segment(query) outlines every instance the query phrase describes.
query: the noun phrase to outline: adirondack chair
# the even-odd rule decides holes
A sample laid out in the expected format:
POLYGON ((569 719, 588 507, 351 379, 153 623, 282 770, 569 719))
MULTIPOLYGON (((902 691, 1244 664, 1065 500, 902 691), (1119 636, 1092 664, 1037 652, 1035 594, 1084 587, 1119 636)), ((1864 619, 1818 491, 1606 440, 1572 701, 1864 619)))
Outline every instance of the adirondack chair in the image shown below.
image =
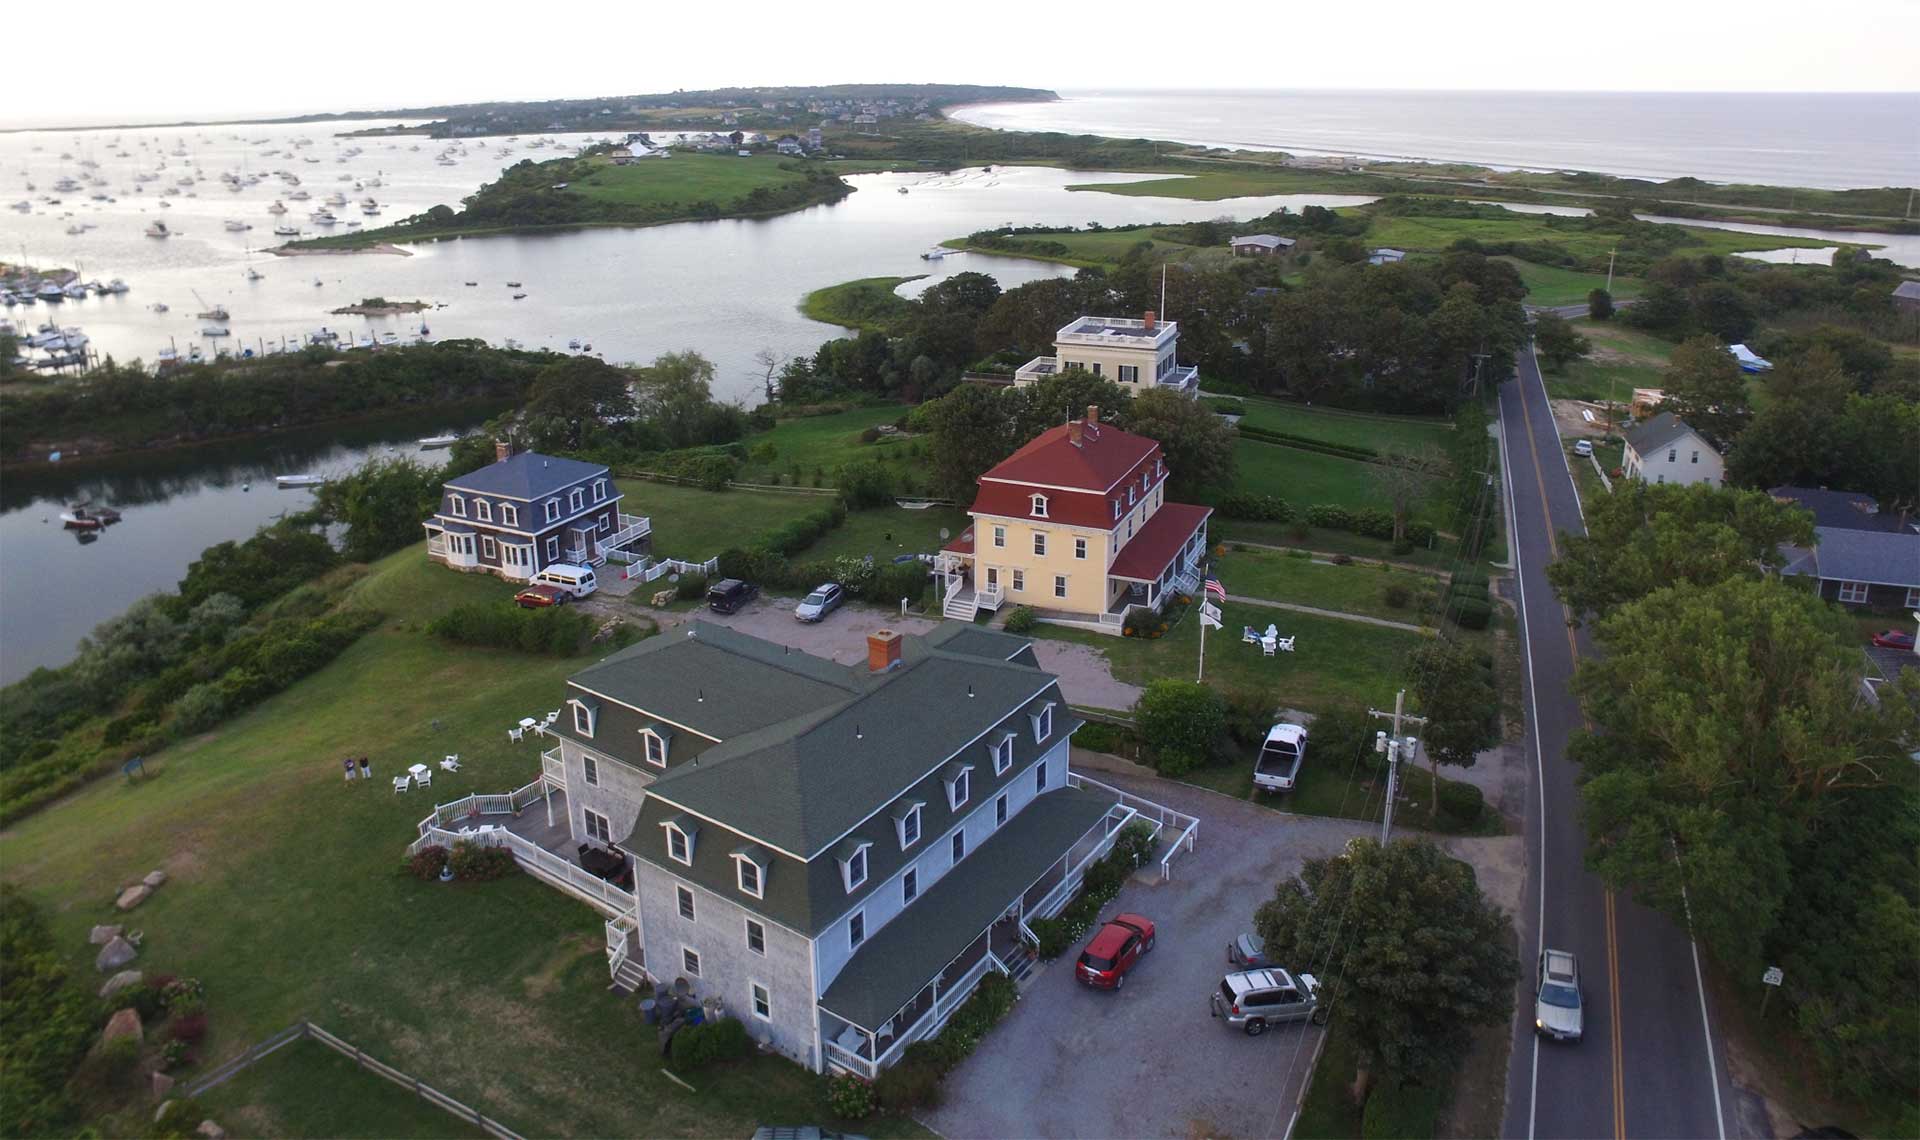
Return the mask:
POLYGON ((427 787, 431 785, 431 769, 423 767, 420 771, 414 773, 414 779, 418 786, 427 787))
POLYGON ((510 742, 517 743, 521 742, 524 737, 524 729, 516 727, 508 730, 507 734, 510 742))
POLYGON ((393 778, 393 789, 396 794, 406 792, 410 786, 410 782, 408 776, 397 776, 393 778))
POLYGON ((440 762, 440 766, 443 770, 452 771, 457 771, 460 769, 459 754, 449 754, 440 762))

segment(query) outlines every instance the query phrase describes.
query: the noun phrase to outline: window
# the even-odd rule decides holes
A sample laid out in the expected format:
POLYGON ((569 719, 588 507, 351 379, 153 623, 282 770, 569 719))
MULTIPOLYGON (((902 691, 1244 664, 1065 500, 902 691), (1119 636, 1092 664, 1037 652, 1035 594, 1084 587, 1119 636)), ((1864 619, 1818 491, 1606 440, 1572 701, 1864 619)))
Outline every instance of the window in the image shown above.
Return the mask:
POLYGON ((592 786, 599 786, 596 758, 589 756, 583 758, 584 772, 584 779, 586 784, 592 786))
POLYGON ((695 920, 695 903, 694 896, 691 890, 684 886, 675 886, 678 912, 681 917, 690 921, 695 920))
POLYGON ((1043 742, 1051 735, 1052 727, 1052 713, 1053 703, 1049 702, 1038 712, 1032 715, 1035 743, 1043 742))
POLYGON ((1905 597, 1904 607, 1910 610, 1915 609, 1920 609, 1920 587, 1909 588, 1905 597))
POLYGON ((544 505, 545 511, 545 521, 552 522, 557 520, 559 516, 559 500, 555 498, 546 501, 544 505))
POLYGON ((1012 589, 1016 592, 1024 592, 1024 571, 1019 568, 1014 568, 1011 573, 1012 589))
POLYGON ((675 824, 667 824, 666 829, 669 855, 672 861, 691 866, 691 841, 685 831, 675 824))
POLYGON ((755 1017, 765 1020, 770 1020, 771 1016, 770 1003, 770 995, 767 987, 758 983, 751 983, 750 987, 752 1010, 755 1017))
POLYGON ((500 508, 500 522, 506 526, 518 526, 517 511, 517 507, 511 504, 501 503, 500 508))
POLYGON ((568 502, 569 513, 576 513, 584 508, 584 489, 576 487, 570 492, 568 502))
POLYGON ((1097 377, 1103 374, 1103 363, 1097 361, 1092 363, 1092 374, 1097 377))
POLYGON ((951 860, 955 865, 964 858, 966 851, 966 840, 964 832, 954 832, 951 838, 950 845, 951 860))
POLYGON ((921 805, 917 803, 897 817, 898 836, 902 850, 912 846, 921 836, 921 805))
POLYGON ((700 977, 700 957, 697 951, 683 947, 683 972, 690 977, 700 977))
POLYGON ((1032 545, 1034 555, 1044 557, 1047 552, 1047 536, 1045 532, 1035 532, 1032 537, 1033 541, 1032 545))
POLYGON ((642 729, 641 734, 643 738, 644 756, 646 762, 658 767, 665 767, 666 761, 667 745, 665 740, 654 731, 642 729))
POLYGON ((592 712, 584 703, 574 702, 572 706, 574 725, 575 731, 582 736, 591 738, 593 734, 592 712))
POLYGON ((1128 495, 1127 499, 1129 508, 1133 507, 1137 502, 1137 497, 1138 489, 1129 482, 1128 489, 1128 495))
POLYGON ((474 503, 475 517, 481 521, 492 521, 492 511, 490 503, 483 499, 476 499, 474 503))
POLYGON ((1690 462, 1693 464, 1699 464, 1700 452, 1696 449, 1691 452, 1691 457, 1690 462))
POLYGON ((1677 449, 1670 449, 1666 460, 1670 463, 1676 461, 1677 455, 1677 449))
POLYGON ((608 534, 612 528, 612 513, 610 512, 601 516, 598 521, 596 528, 599 535, 604 536, 608 534))
POLYGON ((605 816, 591 810, 583 810, 583 821, 589 838, 598 840, 602 843, 611 843, 611 836, 610 822, 605 816))
POLYGON ((1838 590, 1838 600, 1843 603, 1854 604, 1861 604, 1867 602, 1869 595, 1869 585, 1861 582, 1840 582, 1838 590))
POLYGON ((549 562, 557 561, 559 557, 559 541, 557 536, 553 536, 546 539, 546 547, 547 557, 549 562))
POLYGON ((748 949, 754 953, 764 955, 766 951, 765 936, 765 927, 758 921, 750 918, 745 921, 745 938, 748 949))
POLYGON ((1006 528, 1003 526, 994 526, 992 529, 992 545, 998 548, 1004 548, 1006 545, 1006 528))
POLYGON ((1077 536, 1074 540, 1074 556, 1076 560, 1086 560, 1088 553, 1088 543, 1086 538, 1077 536))
POLYGON ((452 515, 466 518, 467 514, 465 498, 458 495, 449 495, 448 500, 452 515))
POLYGON ((1032 516, 1043 518, 1048 517, 1048 501, 1045 495, 1035 494, 1030 497, 1032 516))
POLYGON ((1139 367, 1134 365, 1119 365, 1117 370, 1119 383, 1131 384, 1138 382, 1139 367))
POLYGON ((850 949, 855 949, 861 945, 865 937, 864 910, 854 912, 849 919, 848 928, 848 940, 850 949))
POLYGON ((1010 732, 992 747, 995 775, 1004 774, 1013 762, 1013 736, 1010 732))
POLYGON ((1001 826, 1006 823, 1008 816, 1008 797, 1003 793, 995 799, 995 818, 996 826, 1001 826))
POLYGON ((970 795, 970 768, 961 770, 948 779, 947 787, 951 810, 956 810, 967 802, 970 795))
POLYGON ((737 861, 737 881, 740 891, 759 899, 763 895, 761 872, 760 866, 748 858, 741 858, 737 861))
POLYGON ((593 481, 593 486, 594 502, 599 502, 604 501, 607 495, 606 486, 606 481, 603 479, 593 481))
POLYGON ((1035 767, 1035 790, 1036 794, 1046 791, 1048 778, 1046 765, 1043 761, 1035 767))
POLYGON ((909 867, 904 874, 902 880, 902 887, 903 905, 912 901, 917 895, 917 867, 909 867))
POLYGON ((1054 596, 1059 599, 1064 599, 1068 597, 1067 577, 1063 575, 1056 575, 1054 578, 1054 596))
POLYGON ((1115 498, 1112 502, 1113 514, 1114 521, 1118 521, 1122 512, 1122 505, 1119 499, 1115 498))
POLYGON ((497 556, 497 542, 491 535, 482 535, 480 541, 481 556, 489 560, 495 560, 497 556))
POLYGON ((857 849, 843 861, 843 873, 846 889, 850 892, 865 883, 868 873, 868 866, 865 845, 857 849))

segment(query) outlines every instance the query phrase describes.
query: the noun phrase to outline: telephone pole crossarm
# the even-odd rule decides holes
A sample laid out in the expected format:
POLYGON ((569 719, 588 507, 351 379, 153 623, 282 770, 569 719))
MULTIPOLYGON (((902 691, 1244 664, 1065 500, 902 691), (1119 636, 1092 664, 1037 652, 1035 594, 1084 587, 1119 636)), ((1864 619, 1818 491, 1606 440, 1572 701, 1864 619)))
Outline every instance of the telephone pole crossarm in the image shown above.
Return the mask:
POLYGON ((1382 719, 1390 719, 1393 724, 1391 737, 1385 731, 1376 735, 1376 750, 1385 754, 1389 763, 1385 805, 1383 815, 1381 841, 1384 846, 1390 836, 1394 802, 1398 793, 1397 769, 1402 758, 1411 759, 1417 747, 1417 738, 1402 735, 1402 723, 1427 724, 1427 718, 1404 713, 1406 690, 1397 691, 1394 709, 1390 712, 1373 709, 1368 710, 1370 716, 1382 719))

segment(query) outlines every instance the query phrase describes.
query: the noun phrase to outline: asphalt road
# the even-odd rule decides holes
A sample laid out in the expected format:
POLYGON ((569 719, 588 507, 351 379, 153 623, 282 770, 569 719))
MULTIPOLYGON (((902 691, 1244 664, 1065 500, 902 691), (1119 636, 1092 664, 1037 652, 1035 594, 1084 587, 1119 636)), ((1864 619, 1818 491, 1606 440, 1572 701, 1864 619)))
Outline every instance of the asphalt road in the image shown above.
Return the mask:
POLYGON ((1526 989, 1515 1021, 1504 1134, 1510 1137, 1725 1138, 1732 1101, 1724 1070, 1725 1051, 1714 1030, 1700 984, 1697 954, 1686 932, 1667 918, 1610 891, 1584 867, 1584 834, 1577 811, 1575 766, 1563 755, 1568 738, 1581 724, 1579 705, 1568 689, 1576 655, 1593 652, 1585 631, 1569 628, 1566 612, 1546 581, 1545 567, 1556 557, 1560 532, 1582 533, 1581 511, 1536 363, 1529 351, 1499 394, 1504 470, 1518 575, 1527 683, 1529 748, 1536 765, 1536 798, 1528 821, 1529 881, 1519 917, 1526 989), (1533 1031, 1531 991, 1541 944, 1577 953, 1586 985, 1585 1041, 1568 1045, 1539 1041, 1533 1031))

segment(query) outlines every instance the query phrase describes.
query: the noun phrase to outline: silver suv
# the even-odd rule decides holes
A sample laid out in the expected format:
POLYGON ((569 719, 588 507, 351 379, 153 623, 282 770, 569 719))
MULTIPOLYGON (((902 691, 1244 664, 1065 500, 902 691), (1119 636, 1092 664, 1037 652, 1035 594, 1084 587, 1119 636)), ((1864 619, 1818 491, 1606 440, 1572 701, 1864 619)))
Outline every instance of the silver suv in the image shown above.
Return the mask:
POLYGON ((1536 998, 1536 1030, 1538 1034, 1555 1040, 1578 1041, 1583 1038, 1583 990, 1576 956, 1570 952, 1546 948, 1540 957, 1536 998))
POLYGON ((1328 1010, 1317 1003, 1319 983, 1313 975, 1301 974, 1296 977, 1279 968, 1266 968, 1228 974, 1223 978, 1218 990, 1210 995, 1210 1017, 1224 1018, 1228 1025, 1240 1027, 1250 1036, 1262 1035, 1271 1024, 1309 1019, 1313 1024, 1325 1024, 1328 1010))

